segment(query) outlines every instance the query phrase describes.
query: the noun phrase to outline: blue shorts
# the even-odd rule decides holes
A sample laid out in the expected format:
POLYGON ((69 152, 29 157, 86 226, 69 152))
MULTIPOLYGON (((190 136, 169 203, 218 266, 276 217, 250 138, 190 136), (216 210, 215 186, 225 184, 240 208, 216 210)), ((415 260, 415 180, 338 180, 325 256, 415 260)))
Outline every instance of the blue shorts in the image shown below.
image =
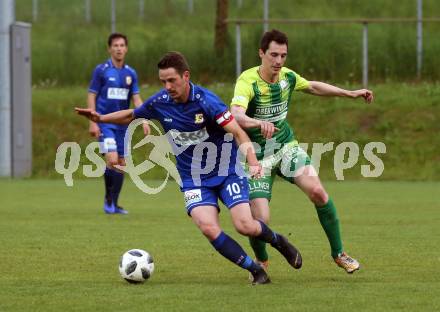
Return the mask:
POLYGON ((182 192, 184 193, 184 199, 187 212, 189 216, 192 209, 198 206, 215 206, 219 211, 218 199, 220 199, 227 208, 230 209, 236 205, 242 203, 249 203, 249 191, 247 179, 246 177, 242 177, 232 174, 219 181, 218 185, 210 187, 204 187, 202 182, 202 186, 196 187, 190 187, 182 188, 182 192))
POLYGON ((120 157, 124 157, 126 153, 125 152, 125 146, 124 141, 126 129, 113 128, 115 126, 110 127, 101 124, 99 125, 101 133, 99 138, 100 148, 100 153, 105 154, 111 152, 117 152, 120 157))

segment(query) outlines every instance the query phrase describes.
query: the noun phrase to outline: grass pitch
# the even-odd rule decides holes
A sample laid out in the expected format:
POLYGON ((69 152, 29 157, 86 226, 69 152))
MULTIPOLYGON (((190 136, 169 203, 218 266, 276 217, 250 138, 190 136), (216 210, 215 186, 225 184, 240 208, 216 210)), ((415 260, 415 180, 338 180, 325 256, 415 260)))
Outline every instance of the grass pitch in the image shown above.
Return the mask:
MULTIPOLYGON (((250 286, 246 272, 233 265, 218 255, 185 214, 181 193, 172 182, 159 195, 144 195, 127 178, 120 203, 131 212, 128 216, 104 215, 101 209, 103 186, 102 180, 77 180, 72 188, 68 188, 62 180, 0 180, 0 307, 0 311, 322 311, 326 310, 343 311, 377 310, 388 311, 432 311, 440 309, 439 255, 440 229, 440 203, 436 195, 440 187, 440 183, 380 182, 330 182, 326 185, 338 208, 346 250, 361 262, 362 270, 350 276, 334 265, 329 255, 329 247, 313 207, 295 187, 279 181, 275 186, 272 208, 272 228, 287 235, 302 251, 305 266, 296 272, 272 249, 269 271, 273 284, 254 287, 250 286), (123 252, 132 248, 147 249, 154 257, 156 269, 151 279, 143 285, 132 285, 120 279, 117 266, 123 252)), ((233 236, 251 253, 247 240, 233 231, 227 210, 222 208, 221 219, 225 231, 233 236)))

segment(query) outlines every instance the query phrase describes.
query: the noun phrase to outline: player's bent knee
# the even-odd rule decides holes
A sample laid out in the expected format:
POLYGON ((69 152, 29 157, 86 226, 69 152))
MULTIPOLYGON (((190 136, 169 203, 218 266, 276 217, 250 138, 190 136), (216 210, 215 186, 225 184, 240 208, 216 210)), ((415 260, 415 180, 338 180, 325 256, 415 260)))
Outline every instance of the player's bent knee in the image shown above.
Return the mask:
POLYGON ((243 219, 236 221, 234 224, 237 231, 239 233, 246 236, 255 236, 258 231, 258 227, 256 222, 252 219, 246 220, 248 219, 243 219))
POLYGON ((328 199, 328 195, 322 186, 317 186, 313 187, 309 194, 309 197, 310 199, 315 205, 320 206, 324 205, 327 203, 328 199))
POLYGON ((107 161, 107 163, 106 163, 108 168, 112 169, 116 169, 115 166, 119 164, 118 161, 107 161))
POLYGON ((211 241, 216 239, 221 232, 221 230, 217 225, 209 224, 199 224, 199 228, 200 230, 203 234, 206 237, 211 241))

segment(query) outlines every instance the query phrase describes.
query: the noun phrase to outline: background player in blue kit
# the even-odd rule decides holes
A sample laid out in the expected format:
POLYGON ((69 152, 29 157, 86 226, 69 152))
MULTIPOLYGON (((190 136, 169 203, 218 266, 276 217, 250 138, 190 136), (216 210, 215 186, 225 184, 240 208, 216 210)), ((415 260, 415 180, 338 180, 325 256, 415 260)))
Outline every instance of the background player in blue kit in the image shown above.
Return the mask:
MULTIPOLYGON (((100 64, 95 68, 88 92, 87 103, 89 109, 94 110, 101 114, 106 114, 129 108, 131 98, 136 108, 143 103, 139 93, 138 81, 136 71, 125 63, 125 56, 128 50, 128 41, 126 36, 119 33, 112 33, 108 39, 108 51, 111 57, 104 63, 100 64)), ((104 211, 109 214, 118 213, 127 215, 127 211, 118 206, 118 198, 122 187, 124 175, 123 173, 115 169, 114 165, 125 165, 124 152, 124 137, 127 127, 126 125, 96 123, 90 120, 89 131, 90 135, 99 139, 100 145, 100 150, 105 156, 107 167, 104 175, 105 185, 104 211)), ((144 125, 144 131, 146 135, 149 130, 148 125, 144 125)))
POLYGON ((184 194, 187 213, 217 251, 226 258, 253 274, 253 285, 271 282, 264 269, 250 258, 238 243, 220 229, 218 214, 218 198, 229 208, 234 226, 239 233, 247 236, 254 237, 269 243, 283 255, 292 267, 299 269, 302 264, 302 258, 297 249, 287 241, 285 237, 272 231, 265 223, 253 219, 250 209, 247 178, 237 173, 240 165, 237 161, 237 145, 232 139, 231 134, 246 156, 252 177, 258 177, 262 169, 256 158, 254 150, 248 136, 239 126, 224 103, 214 94, 208 90, 191 83, 189 68, 183 55, 177 52, 168 52, 158 63, 159 77, 165 88, 151 97, 140 107, 102 115, 90 109, 75 109, 79 113, 96 122, 128 124, 136 118, 156 119, 162 124, 176 155, 177 167, 182 181, 181 190, 184 194))

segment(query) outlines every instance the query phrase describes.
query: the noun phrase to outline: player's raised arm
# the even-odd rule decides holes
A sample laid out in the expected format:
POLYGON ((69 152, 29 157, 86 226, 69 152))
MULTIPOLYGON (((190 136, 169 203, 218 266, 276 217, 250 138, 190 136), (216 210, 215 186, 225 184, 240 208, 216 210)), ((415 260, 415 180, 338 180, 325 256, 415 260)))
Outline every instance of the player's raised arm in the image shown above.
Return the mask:
POLYGON ((322 96, 334 96, 345 97, 356 98, 360 97, 364 98, 367 103, 371 103, 374 97, 372 91, 367 89, 352 90, 346 90, 326 83, 317 81, 310 81, 308 88, 304 89, 305 92, 315 95, 322 96))
POLYGON ((129 109, 125 110, 117 111, 109 114, 101 115, 95 111, 90 109, 79 108, 75 108, 75 110, 78 114, 83 116, 94 122, 99 123, 104 123, 125 124, 129 124, 134 118, 133 113, 133 109, 129 109))

